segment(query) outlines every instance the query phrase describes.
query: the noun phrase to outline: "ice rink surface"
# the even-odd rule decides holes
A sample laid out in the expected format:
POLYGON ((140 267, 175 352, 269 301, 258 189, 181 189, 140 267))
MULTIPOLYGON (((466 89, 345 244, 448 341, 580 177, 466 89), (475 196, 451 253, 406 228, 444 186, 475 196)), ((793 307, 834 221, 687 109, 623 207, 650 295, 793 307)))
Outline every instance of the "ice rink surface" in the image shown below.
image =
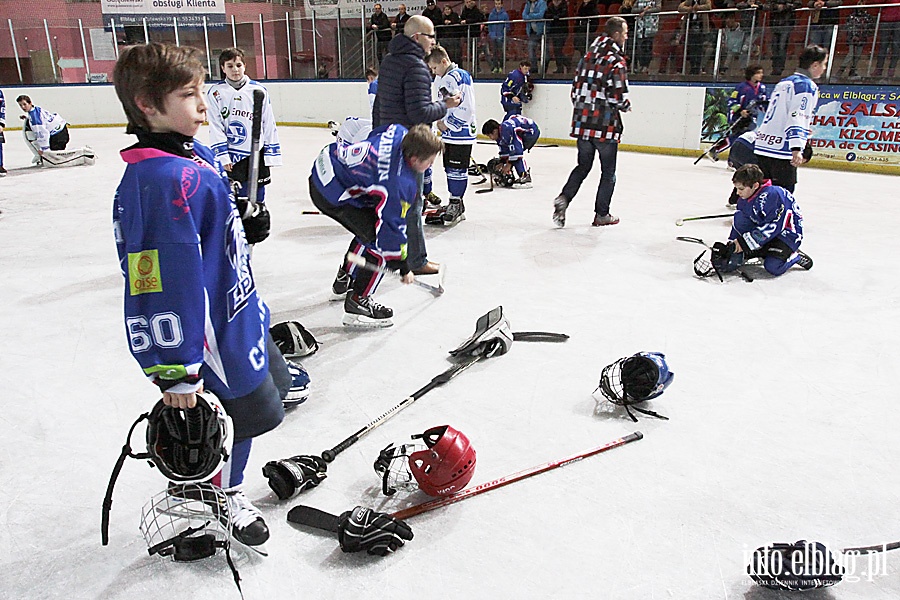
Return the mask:
MULTIPOLYGON (((537 148, 528 156, 535 188, 466 195, 467 220, 452 229, 427 228, 429 257, 447 264, 446 294, 441 297, 386 279, 375 297, 395 310, 393 328, 362 333, 341 327, 342 303, 329 302, 330 285, 349 240, 347 232, 326 217, 308 215, 307 176, 317 151, 332 139, 326 129, 280 128, 286 166, 274 170, 268 193, 274 232, 253 254, 256 282, 276 321, 298 319, 320 339, 321 350, 303 361, 312 376, 314 394, 276 430, 256 440, 247 473, 247 491, 271 527, 268 558, 235 552, 246 599, 455 598, 725 599, 764 600, 789 596, 754 587, 744 572, 752 549, 771 542, 814 539, 838 548, 900 540, 900 479, 896 467, 900 439, 897 256, 900 252, 895 178, 803 168, 796 192, 805 217, 804 249, 816 262, 811 272, 794 269, 776 280, 758 272, 756 282, 697 280, 690 265, 702 248, 674 240, 679 234, 721 241, 729 231, 725 219, 673 225, 680 216, 722 212, 731 184, 726 166, 687 158, 621 153, 612 212, 622 219, 616 227, 590 228, 598 165, 569 209, 567 228, 558 231, 551 222, 552 204, 576 158, 574 147, 537 148), (440 423, 452 425, 470 437, 479 457, 471 486, 594 447, 640 429, 642 441, 409 520, 416 538, 388 558, 343 554, 334 538, 287 524, 286 511, 299 502, 337 513, 361 504, 389 512, 428 499, 420 493, 384 498, 372 465, 380 449, 440 423), (567 344, 516 343, 508 354, 481 362, 408 408, 338 457, 321 487, 279 503, 259 471, 266 461, 330 448, 447 369, 449 352, 473 332, 477 318, 500 304, 514 329, 570 333, 567 344), (622 413, 599 410, 592 394, 604 365, 641 350, 663 352, 676 376, 669 390, 649 406, 671 420, 644 418, 636 425, 622 413)), ((29 168, 26 148, 12 131, 5 147, 9 176, 0 182, 0 302, 2 421, 0 460, 0 598, 221 599, 239 597, 222 556, 189 565, 149 556, 138 529, 140 509, 166 482, 143 462, 128 460, 115 490, 109 547, 100 547, 101 500, 130 423, 159 399, 128 352, 122 317, 123 286, 111 230, 111 202, 124 166, 117 153, 133 141, 119 129, 74 129, 71 146, 90 144, 99 155, 96 166, 49 170, 29 168)), ((803 597, 818 599, 895 599, 900 597, 900 555, 888 553, 875 565, 858 564, 839 586, 803 597)), ((493 146, 478 144, 474 156, 483 163, 494 154, 493 146)), ((438 168, 435 191, 446 200, 446 178, 438 168)), ((141 449, 142 426, 132 440, 141 449)))

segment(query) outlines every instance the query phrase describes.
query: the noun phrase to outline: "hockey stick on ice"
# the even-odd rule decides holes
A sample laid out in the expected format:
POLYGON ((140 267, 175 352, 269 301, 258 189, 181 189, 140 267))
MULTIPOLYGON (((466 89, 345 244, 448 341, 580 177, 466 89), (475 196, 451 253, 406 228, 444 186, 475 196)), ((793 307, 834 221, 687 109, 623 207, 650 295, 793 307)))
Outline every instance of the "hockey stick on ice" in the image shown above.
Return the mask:
MULTIPOLYGON (((401 520, 461 501, 542 473, 559 468, 588 457, 598 454, 643 438, 643 434, 638 431, 598 447, 534 467, 469 488, 461 491, 395 512, 390 516, 401 520)), ((311 507, 301 505, 290 509, 287 519, 291 522, 328 531, 338 532, 339 517, 311 507)))
POLYGON ((675 221, 676 226, 682 226, 685 222, 692 221, 712 219, 725 218, 730 218, 734 217, 734 212, 724 214, 716 214, 708 215, 692 216, 680 218, 675 221))
POLYGON ((331 449, 323 451, 321 456, 328 463, 332 462, 338 454, 344 451, 397 413, 411 404, 431 390, 444 384, 463 371, 485 357, 482 353, 454 365, 434 378, 427 384, 341 442, 331 449))
POLYGON ((494 178, 493 173, 487 173, 487 178, 489 182, 489 188, 485 189, 480 189, 475 191, 476 194, 480 194, 492 192, 494 191, 494 178))
MULTIPOLYGON (((686 236, 678 236, 675 240, 699 244, 704 246, 712 252, 713 248, 704 242, 706 241, 699 238, 686 236)), ((749 283, 753 282, 754 278, 741 268, 737 268, 736 271, 743 280, 749 283)), ((710 262, 711 265, 721 282, 725 281, 718 269, 710 262)), ((699 260, 704 256, 705 251, 694 260, 695 266, 699 260)))
MULTIPOLYGON (((365 270, 387 274, 395 273, 396 272, 383 266, 378 266, 367 262, 364 256, 352 253, 348 253, 346 257, 348 262, 356 266, 365 270)), ((444 272, 445 267, 442 263, 439 268, 438 277, 438 286, 434 286, 416 279, 413 283, 429 291, 436 296, 442 295, 445 290, 443 286, 444 272)))

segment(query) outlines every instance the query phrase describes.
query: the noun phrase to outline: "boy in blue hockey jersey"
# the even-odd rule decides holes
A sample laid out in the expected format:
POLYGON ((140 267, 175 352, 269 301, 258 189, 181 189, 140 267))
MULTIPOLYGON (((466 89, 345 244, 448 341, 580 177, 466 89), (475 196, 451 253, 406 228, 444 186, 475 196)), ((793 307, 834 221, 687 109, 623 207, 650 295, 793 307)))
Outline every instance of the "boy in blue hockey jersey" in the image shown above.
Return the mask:
MULTIPOLYGON (((309 181, 310 197, 320 211, 338 222, 354 235, 349 247, 349 253, 363 256, 370 265, 399 271, 405 284, 415 280, 406 261, 407 251, 406 216, 417 195, 417 173, 422 173, 431 166, 442 147, 442 141, 424 124, 415 125, 409 130, 397 123, 375 128, 364 142, 346 145, 336 141, 322 149, 314 164, 309 181)), ((381 279, 381 273, 361 268, 344 261, 338 273, 338 279, 349 273, 351 284, 344 298, 344 326, 371 328, 392 326, 393 310, 375 302, 371 297, 381 279)))
POLYGON ((531 64, 528 60, 522 60, 517 69, 509 73, 501 88, 501 105, 505 112, 504 121, 508 119, 513 115, 522 114, 523 103, 528 103, 531 99, 532 90, 533 86, 529 79, 531 64))
MULTIPOLYGON (((115 240, 125 282, 124 305, 126 332, 132 354, 149 380, 162 391, 164 404, 185 410, 196 405, 196 394, 205 391, 216 395, 232 419, 234 440, 231 455, 212 482, 226 490, 232 511, 235 538, 247 545, 261 545, 270 536, 264 519, 240 489, 253 438, 275 428, 284 418, 283 402, 292 387, 291 374, 268 332, 270 311, 256 292, 248 246, 228 181, 210 149, 192 139, 207 117, 203 91, 205 70, 198 49, 153 43, 124 49, 115 67, 115 88, 128 119, 127 133, 136 134, 138 142, 120 153, 127 166, 115 196, 113 214, 115 240)), ((323 468, 310 471, 310 486, 319 483, 323 468)))
POLYGON ((534 120, 520 115, 513 115, 502 123, 498 123, 492 119, 486 121, 482 129, 483 134, 496 142, 499 148, 499 160, 498 175, 503 176, 509 175, 514 167, 518 178, 511 179, 510 184, 529 184, 533 181, 524 159, 524 152, 534 147, 540 136, 540 128, 534 120))
POLYGON ((775 276, 781 275, 796 264, 808 271, 813 265, 813 260, 799 249, 803 238, 803 220, 800 209, 791 193, 782 187, 772 185, 757 165, 747 164, 737 169, 732 179, 739 198, 728 243, 714 243, 712 263, 721 273, 737 270, 748 258, 762 258, 765 270, 775 276))

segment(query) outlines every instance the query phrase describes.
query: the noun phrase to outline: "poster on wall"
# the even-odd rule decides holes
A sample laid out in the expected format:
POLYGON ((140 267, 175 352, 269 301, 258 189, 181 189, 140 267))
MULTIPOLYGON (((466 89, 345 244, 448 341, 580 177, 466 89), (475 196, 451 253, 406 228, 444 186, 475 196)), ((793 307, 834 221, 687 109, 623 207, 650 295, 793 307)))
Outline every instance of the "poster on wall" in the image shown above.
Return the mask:
MULTIPOLYGON (((900 87, 884 86, 839 86, 829 85, 820 87, 820 95, 812 125, 811 143, 814 149, 816 160, 848 164, 852 163, 890 167, 895 168, 900 167, 900 87)), ((727 129, 727 103, 732 87, 707 87, 701 131, 701 152, 709 148, 727 129)))
POLYGON ((381 5, 384 13, 392 20, 398 13, 398 6, 404 4, 409 15, 420 15, 426 7, 426 0, 414 0, 407 2, 400 0, 386 0, 378 3, 373 0, 304 0, 307 16, 311 16, 314 10, 317 19, 333 19, 337 17, 339 8, 341 19, 350 18, 360 19, 361 10, 367 20, 373 14, 373 8, 376 3, 381 5))
POLYGON ((173 27, 173 17, 180 27, 203 27, 204 16, 208 25, 225 25, 225 0, 101 0, 101 9, 105 26, 109 27, 113 18, 117 26, 143 25, 145 18, 148 26, 155 27, 173 27))

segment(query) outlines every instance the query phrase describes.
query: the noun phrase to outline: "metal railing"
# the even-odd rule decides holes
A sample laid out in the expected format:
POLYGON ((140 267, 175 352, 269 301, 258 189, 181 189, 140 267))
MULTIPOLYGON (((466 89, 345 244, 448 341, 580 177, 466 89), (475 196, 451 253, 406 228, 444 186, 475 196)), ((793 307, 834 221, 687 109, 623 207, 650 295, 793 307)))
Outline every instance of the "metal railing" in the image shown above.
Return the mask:
MULTIPOLYGON (((386 46, 368 26, 368 17, 358 13, 346 17, 339 8, 310 11, 308 16, 298 17, 298 11, 285 11, 282 3, 268 1, 255 19, 229 17, 224 23, 176 16, 164 22, 142 20, 128 25, 99 15, 74 19, 9 19, 0 34, 0 84, 109 82, 121 46, 159 40, 201 49, 212 80, 220 77, 217 58, 222 49, 235 45, 247 51, 248 73, 255 79, 288 79, 361 78, 368 67, 376 68, 386 46)), ((802 48, 810 41, 821 41, 829 48, 829 65, 823 83, 900 84, 900 74, 894 75, 900 52, 900 22, 882 19, 884 11, 897 5, 837 6, 841 18, 836 25, 818 25, 814 9, 800 8, 792 12, 793 24, 779 23, 768 10, 757 9, 701 11, 697 20, 677 10, 643 15, 620 14, 629 22, 630 36, 626 46, 632 80, 717 82, 738 80, 747 65, 760 64, 770 79, 791 71, 802 48), (866 13, 868 18, 849 18, 866 13)), ((532 62, 532 72, 538 79, 569 79, 578 61, 611 15, 545 21, 543 34, 526 33, 528 22, 521 19, 435 28, 439 39, 452 58, 476 78, 500 78, 526 58, 532 62), (501 36, 491 37, 489 31, 502 28, 501 36)))

